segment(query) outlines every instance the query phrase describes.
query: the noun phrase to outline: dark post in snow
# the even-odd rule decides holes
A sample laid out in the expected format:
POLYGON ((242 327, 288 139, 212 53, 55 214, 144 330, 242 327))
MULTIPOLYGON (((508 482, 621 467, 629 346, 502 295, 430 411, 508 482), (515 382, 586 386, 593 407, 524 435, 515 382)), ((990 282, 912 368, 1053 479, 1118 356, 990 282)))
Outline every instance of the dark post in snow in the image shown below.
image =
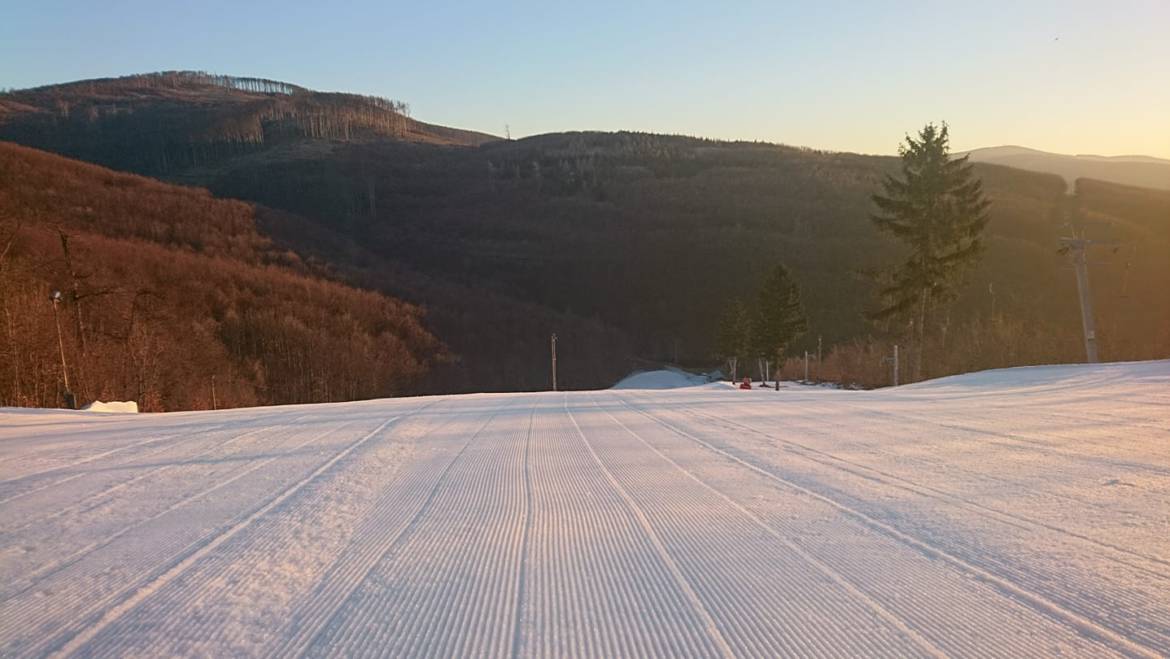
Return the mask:
POLYGON ((551 368, 552 390, 557 392, 557 355, 556 351, 557 347, 557 336, 554 332, 550 337, 551 351, 551 368))
POLYGON ((60 291, 54 291, 50 297, 53 308, 61 362, 64 385, 64 396, 67 409, 76 409, 75 399, 70 387, 64 350, 59 318, 59 306, 62 296, 60 291))

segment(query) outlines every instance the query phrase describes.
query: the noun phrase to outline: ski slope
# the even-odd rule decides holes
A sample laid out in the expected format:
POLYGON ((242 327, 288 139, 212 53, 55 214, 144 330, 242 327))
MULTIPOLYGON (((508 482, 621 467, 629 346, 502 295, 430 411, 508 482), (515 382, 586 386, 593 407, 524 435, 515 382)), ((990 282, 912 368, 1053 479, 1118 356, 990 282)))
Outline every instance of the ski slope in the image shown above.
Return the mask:
POLYGON ((163 415, 129 415, 0 409, 0 656, 666 656, 912 656, 1093 657, 1170 655, 1170 362, 998 370, 872 393, 810 388, 740 391, 719 384, 676 389, 454 396, 163 415))

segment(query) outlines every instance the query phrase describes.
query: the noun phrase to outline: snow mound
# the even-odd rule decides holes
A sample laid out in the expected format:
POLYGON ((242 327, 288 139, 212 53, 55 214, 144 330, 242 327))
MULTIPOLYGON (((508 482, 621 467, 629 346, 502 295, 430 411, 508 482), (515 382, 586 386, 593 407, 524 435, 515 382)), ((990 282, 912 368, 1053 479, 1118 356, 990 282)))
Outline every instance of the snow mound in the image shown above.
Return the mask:
POLYGON ((708 383, 708 378, 703 375, 698 375, 675 369, 663 369, 651 371, 635 372, 615 384, 611 389, 673 389, 703 385, 708 383))
POLYGON ((113 401, 109 402, 95 401, 82 407, 82 411, 109 413, 138 413, 138 407, 136 402, 132 401, 113 401))
POLYGON ((1027 366, 988 370, 943 377, 899 387, 899 391, 920 391, 934 393, 958 393, 985 390, 991 393, 1003 393, 1010 390, 1018 391, 1057 390, 1080 390, 1091 391, 1110 385, 1129 384, 1146 386, 1170 384, 1170 360, 1152 360, 1154 361, 1027 366))

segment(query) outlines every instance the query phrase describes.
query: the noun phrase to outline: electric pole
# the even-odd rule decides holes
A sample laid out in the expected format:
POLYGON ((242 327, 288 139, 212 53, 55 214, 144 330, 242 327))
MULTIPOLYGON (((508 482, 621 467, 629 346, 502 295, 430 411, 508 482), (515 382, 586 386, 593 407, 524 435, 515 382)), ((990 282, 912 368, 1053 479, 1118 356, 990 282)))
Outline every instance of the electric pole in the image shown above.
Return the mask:
POLYGON ((557 335, 552 332, 550 341, 551 347, 551 368, 552 390, 557 392, 557 335))

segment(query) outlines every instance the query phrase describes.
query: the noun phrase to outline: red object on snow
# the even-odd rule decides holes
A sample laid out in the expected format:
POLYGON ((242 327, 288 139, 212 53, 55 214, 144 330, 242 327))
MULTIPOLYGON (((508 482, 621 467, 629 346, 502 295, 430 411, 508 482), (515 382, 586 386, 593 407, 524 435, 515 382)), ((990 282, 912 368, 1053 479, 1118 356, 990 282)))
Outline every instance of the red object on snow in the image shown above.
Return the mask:
POLYGON ((740 385, 739 384, 739 389, 752 389, 752 386, 750 377, 745 377, 740 385))

